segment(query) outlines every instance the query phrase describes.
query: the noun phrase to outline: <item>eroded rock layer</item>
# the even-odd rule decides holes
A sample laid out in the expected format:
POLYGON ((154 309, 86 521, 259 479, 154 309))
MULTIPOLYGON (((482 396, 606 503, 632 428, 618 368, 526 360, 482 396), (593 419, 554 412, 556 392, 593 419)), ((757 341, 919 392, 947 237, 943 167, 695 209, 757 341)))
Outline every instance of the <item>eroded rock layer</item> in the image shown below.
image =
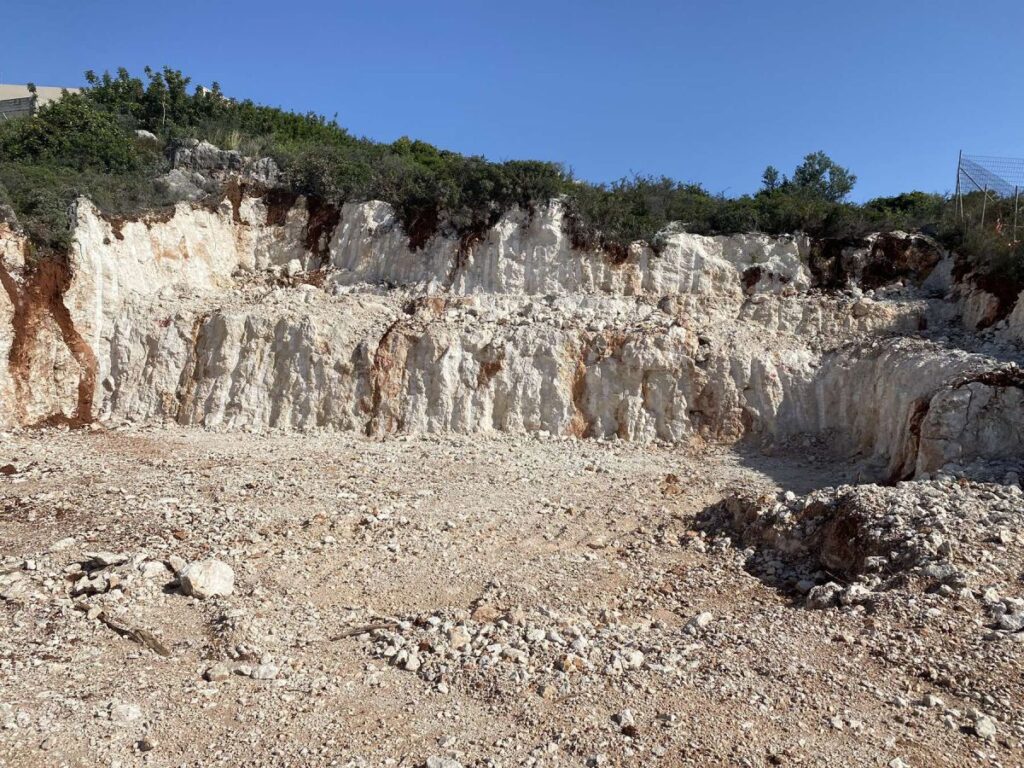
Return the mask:
POLYGON ((977 328, 986 316, 985 296, 952 282, 949 258, 924 238, 893 234, 844 243, 813 243, 802 237, 668 235, 658 253, 635 244, 624 259, 572 250, 558 202, 534 212, 513 211, 477 241, 435 235, 414 250, 389 206, 375 201, 336 209, 285 196, 251 197, 237 188, 217 207, 188 203, 139 221, 110 221, 85 200, 78 204, 75 242, 66 262, 32 259, 27 244, 11 230, 0 230, 0 356, 0 423, 9 426, 54 421, 163 419, 215 429, 355 429, 370 434, 501 431, 642 441, 687 439, 783 441, 802 434, 829 434, 836 448, 868 459, 881 475, 900 479, 977 461, 1007 461, 1024 457, 1024 381, 1015 365, 1021 306, 987 326, 985 339, 963 331, 960 318, 977 328))

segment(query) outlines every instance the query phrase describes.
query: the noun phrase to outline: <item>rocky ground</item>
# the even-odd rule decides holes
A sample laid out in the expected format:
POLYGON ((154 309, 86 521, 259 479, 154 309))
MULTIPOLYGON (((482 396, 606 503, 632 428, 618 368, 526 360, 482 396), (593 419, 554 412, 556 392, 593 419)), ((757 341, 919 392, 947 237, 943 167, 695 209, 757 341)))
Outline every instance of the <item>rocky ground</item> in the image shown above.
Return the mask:
POLYGON ((942 478, 890 487, 833 487, 857 478, 855 467, 829 459, 824 444, 798 443, 766 455, 692 444, 684 448, 569 439, 417 437, 374 440, 354 434, 257 436, 162 427, 7 432, 0 445, 0 766, 267 766, 854 765, 1020 765, 1024 761, 1020 631, 1024 626, 1020 487, 942 478))

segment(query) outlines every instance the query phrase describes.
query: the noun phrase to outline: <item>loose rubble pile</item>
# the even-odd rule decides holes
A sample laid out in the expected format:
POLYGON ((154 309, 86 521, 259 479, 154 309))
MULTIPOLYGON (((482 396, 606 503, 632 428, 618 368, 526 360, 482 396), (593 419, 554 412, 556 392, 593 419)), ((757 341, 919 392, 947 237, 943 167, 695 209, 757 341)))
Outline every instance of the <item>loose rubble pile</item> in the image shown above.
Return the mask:
POLYGON ((455 612, 449 615, 431 614, 372 631, 372 653, 398 668, 415 673, 445 693, 452 679, 463 683, 469 676, 491 675, 521 692, 531 687, 542 697, 552 698, 560 688, 583 677, 615 677, 643 669, 672 677, 687 666, 686 654, 694 649, 694 638, 714 620, 710 612, 699 613, 686 623, 683 633, 675 627, 646 627, 644 631, 620 623, 614 612, 606 610, 592 620, 586 616, 562 617, 542 607, 536 616, 529 616, 519 607, 505 613, 484 602, 470 611, 455 612), (640 648, 648 648, 649 657, 640 648))
POLYGON ((734 536, 750 554, 747 568, 782 588, 806 595, 806 605, 815 608, 864 603, 889 590, 908 592, 930 591, 951 599, 982 600, 1000 613, 1000 629, 1016 630, 1017 599, 1000 598, 992 579, 1003 585, 1018 544, 1020 518, 1024 511, 1024 495, 1016 482, 1006 485, 969 483, 948 478, 940 481, 901 483, 893 487, 865 485, 821 489, 801 498, 787 490, 774 498, 735 494, 700 515, 700 528, 710 533, 734 536))

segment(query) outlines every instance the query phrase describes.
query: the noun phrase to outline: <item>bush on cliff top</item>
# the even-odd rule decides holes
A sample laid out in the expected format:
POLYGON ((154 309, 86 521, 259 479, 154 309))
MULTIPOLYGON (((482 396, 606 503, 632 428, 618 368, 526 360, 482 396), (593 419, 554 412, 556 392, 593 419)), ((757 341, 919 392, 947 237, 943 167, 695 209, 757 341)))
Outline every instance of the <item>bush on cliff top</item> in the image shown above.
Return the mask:
POLYGON ((85 95, 67 93, 59 100, 43 106, 34 118, 0 123, 0 200, 12 208, 18 221, 36 245, 45 250, 64 250, 70 244, 69 207, 77 196, 86 195, 108 213, 126 215, 172 202, 157 190, 153 179, 168 166, 163 154, 150 143, 138 141, 115 114, 100 109, 85 95))
POLYGON ((969 251, 1000 254, 992 264, 1019 264, 1020 246, 998 236, 965 238, 954 224, 951 202, 944 196, 914 192, 858 205, 844 202, 857 177, 821 152, 809 154, 789 177, 768 166, 760 193, 733 198, 710 194, 702 186, 661 177, 637 176, 606 184, 582 183, 558 163, 535 161, 490 162, 481 157, 466 156, 404 137, 388 145, 353 136, 336 122, 312 113, 300 114, 226 97, 215 82, 210 88, 191 88, 191 80, 176 69, 145 70, 145 81, 120 68, 115 75, 86 73, 88 85, 80 95, 69 94, 41 109, 35 119, 0 123, 0 202, 7 201, 34 240, 57 249, 68 245, 68 206, 77 194, 85 194, 110 213, 129 214, 172 202, 152 182, 170 167, 167 158, 152 143, 137 140, 134 130, 150 130, 166 143, 185 137, 201 139, 251 155, 268 155, 278 162, 292 191, 337 203, 380 198, 394 206, 413 243, 419 243, 438 230, 468 238, 478 235, 514 205, 530 210, 559 195, 566 201, 570 234, 577 247, 600 247, 620 256, 635 239, 658 246, 658 234, 674 221, 690 232, 707 234, 760 231, 774 234, 801 231, 818 236, 854 236, 885 229, 925 230, 969 251))

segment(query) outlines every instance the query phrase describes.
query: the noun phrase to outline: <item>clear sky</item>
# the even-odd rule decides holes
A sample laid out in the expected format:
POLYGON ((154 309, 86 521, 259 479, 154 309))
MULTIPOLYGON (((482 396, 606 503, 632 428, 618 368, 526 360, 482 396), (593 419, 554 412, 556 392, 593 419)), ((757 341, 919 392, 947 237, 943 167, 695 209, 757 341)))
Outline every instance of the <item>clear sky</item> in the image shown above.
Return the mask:
POLYGON ((954 186, 957 151, 1024 157, 1024 0, 711 0, 471 1, 181 0, 158 2, 9 0, 0 7, 5 30, 0 56, 0 81, 79 86, 84 70, 173 66, 205 84, 217 79, 228 94, 291 109, 335 115, 352 133, 387 142, 404 135, 493 159, 535 158, 563 161, 582 178, 602 182, 635 172, 665 174, 731 195, 754 191, 767 163, 788 173, 808 151, 822 149, 859 175, 855 200, 916 189, 945 192, 954 186))

